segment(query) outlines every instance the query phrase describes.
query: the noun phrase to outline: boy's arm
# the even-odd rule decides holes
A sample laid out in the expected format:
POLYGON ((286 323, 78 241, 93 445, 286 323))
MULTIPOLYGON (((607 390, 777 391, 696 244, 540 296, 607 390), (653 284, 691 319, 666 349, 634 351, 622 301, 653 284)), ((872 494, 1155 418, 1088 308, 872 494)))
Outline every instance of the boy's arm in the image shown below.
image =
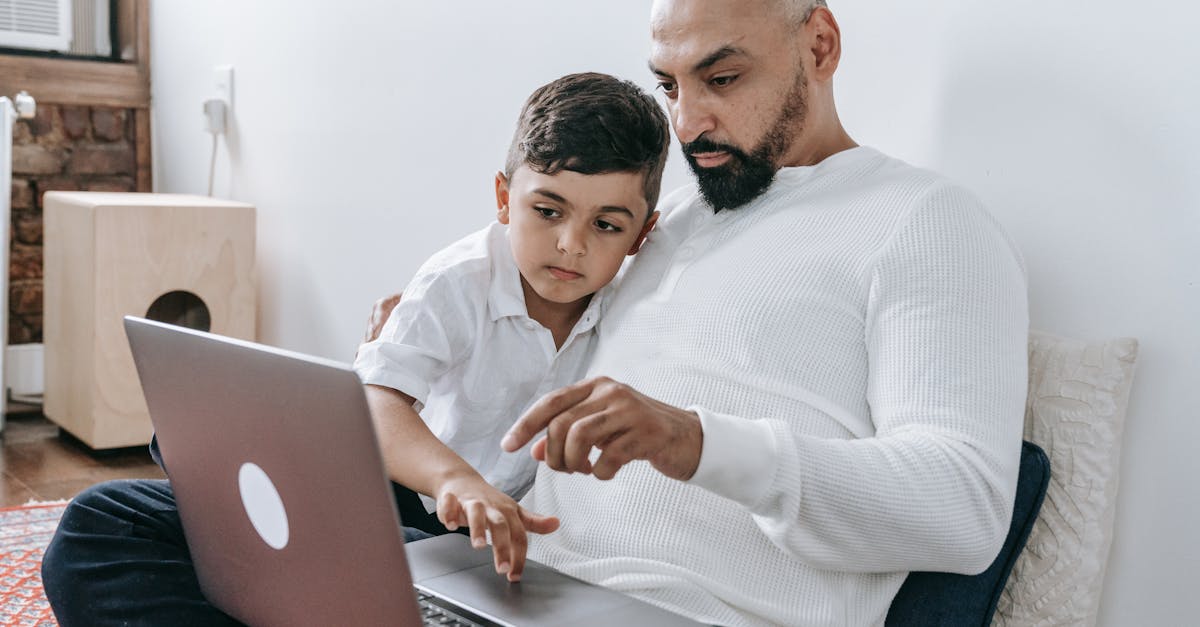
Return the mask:
POLYGON ((472 543, 478 549, 486 544, 486 532, 491 532, 496 570, 512 581, 519 580, 524 567, 528 532, 549 533, 558 528, 558 519, 528 512, 506 494, 487 483, 477 471, 435 436, 413 408, 413 398, 392 388, 367 384, 365 389, 388 476, 391 480, 436 499, 438 519, 451 530, 463 525, 469 526, 472 543))

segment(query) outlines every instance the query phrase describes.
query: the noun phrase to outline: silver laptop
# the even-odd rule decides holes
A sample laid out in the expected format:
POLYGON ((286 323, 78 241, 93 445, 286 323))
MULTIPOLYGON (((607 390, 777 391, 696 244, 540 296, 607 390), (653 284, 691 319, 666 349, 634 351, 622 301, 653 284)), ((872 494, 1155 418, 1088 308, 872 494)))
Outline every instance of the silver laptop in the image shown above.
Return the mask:
POLYGON ((475 550, 464 535, 450 534, 405 545, 390 485, 386 477, 362 385, 347 365, 238 340, 127 316, 125 327, 202 590, 214 606, 252 626, 351 625, 646 625, 696 625, 692 621, 625 595, 584 582, 530 561, 520 583, 510 583, 493 571, 490 548, 475 550))

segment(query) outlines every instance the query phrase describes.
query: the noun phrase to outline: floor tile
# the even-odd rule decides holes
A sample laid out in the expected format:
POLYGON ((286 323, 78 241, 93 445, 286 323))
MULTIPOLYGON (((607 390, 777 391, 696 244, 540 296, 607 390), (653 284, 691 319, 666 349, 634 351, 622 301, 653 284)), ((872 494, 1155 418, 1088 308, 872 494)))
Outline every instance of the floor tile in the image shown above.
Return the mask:
POLYGON ((36 495, 30 488, 20 481, 4 473, 0 479, 0 507, 10 507, 22 505, 32 500, 39 500, 36 495))
POLYGON ((51 480, 85 478, 90 476, 90 470, 99 467, 99 463, 85 452, 80 451, 56 438, 49 438, 39 441, 26 441, 4 446, 3 471, 30 485, 51 480))
POLYGON ((164 474, 153 461, 145 447, 135 447, 106 451, 93 451, 73 438, 61 435, 59 428, 39 414, 20 414, 6 421, 0 453, 0 473, 4 478, 0 488, 0 502, 7 506, 23 504, 31 499, 42 500, 69 499, 91 485, 108 480, 126 478, 165 478, 164 474))

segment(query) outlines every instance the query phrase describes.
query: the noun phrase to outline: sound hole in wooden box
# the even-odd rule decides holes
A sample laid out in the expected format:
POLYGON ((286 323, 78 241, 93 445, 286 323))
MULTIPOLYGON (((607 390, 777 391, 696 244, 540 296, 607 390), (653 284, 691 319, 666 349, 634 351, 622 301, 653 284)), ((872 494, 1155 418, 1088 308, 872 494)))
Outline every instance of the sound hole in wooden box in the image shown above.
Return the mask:
POLYGON ((188 291, 177 290, 166 293, 155 300, 151 305, 146 314, 147 319, 206 332, 211 329, 211 319, 209 310, 201 298, 188 291))

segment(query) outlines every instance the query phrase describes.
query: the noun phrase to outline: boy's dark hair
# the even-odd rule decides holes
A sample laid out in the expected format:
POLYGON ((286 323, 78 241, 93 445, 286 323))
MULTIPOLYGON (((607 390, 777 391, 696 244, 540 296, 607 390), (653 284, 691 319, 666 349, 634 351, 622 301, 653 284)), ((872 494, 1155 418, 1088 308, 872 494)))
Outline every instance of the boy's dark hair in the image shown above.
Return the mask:
POLYGON ((650 214, 656 206, 669 144, 668 122, 662 109, 654 99, 634 83, 599 73, 580 73, 562 77, 537 89, 527 100, 522 109, 506 161, 505 175, 510 179, 517 168, 524 164, 536 172, 553 175, 564 169, 584 174, 601 174, 615 172, 642 172, 644 176, 644 192, 650 214))

